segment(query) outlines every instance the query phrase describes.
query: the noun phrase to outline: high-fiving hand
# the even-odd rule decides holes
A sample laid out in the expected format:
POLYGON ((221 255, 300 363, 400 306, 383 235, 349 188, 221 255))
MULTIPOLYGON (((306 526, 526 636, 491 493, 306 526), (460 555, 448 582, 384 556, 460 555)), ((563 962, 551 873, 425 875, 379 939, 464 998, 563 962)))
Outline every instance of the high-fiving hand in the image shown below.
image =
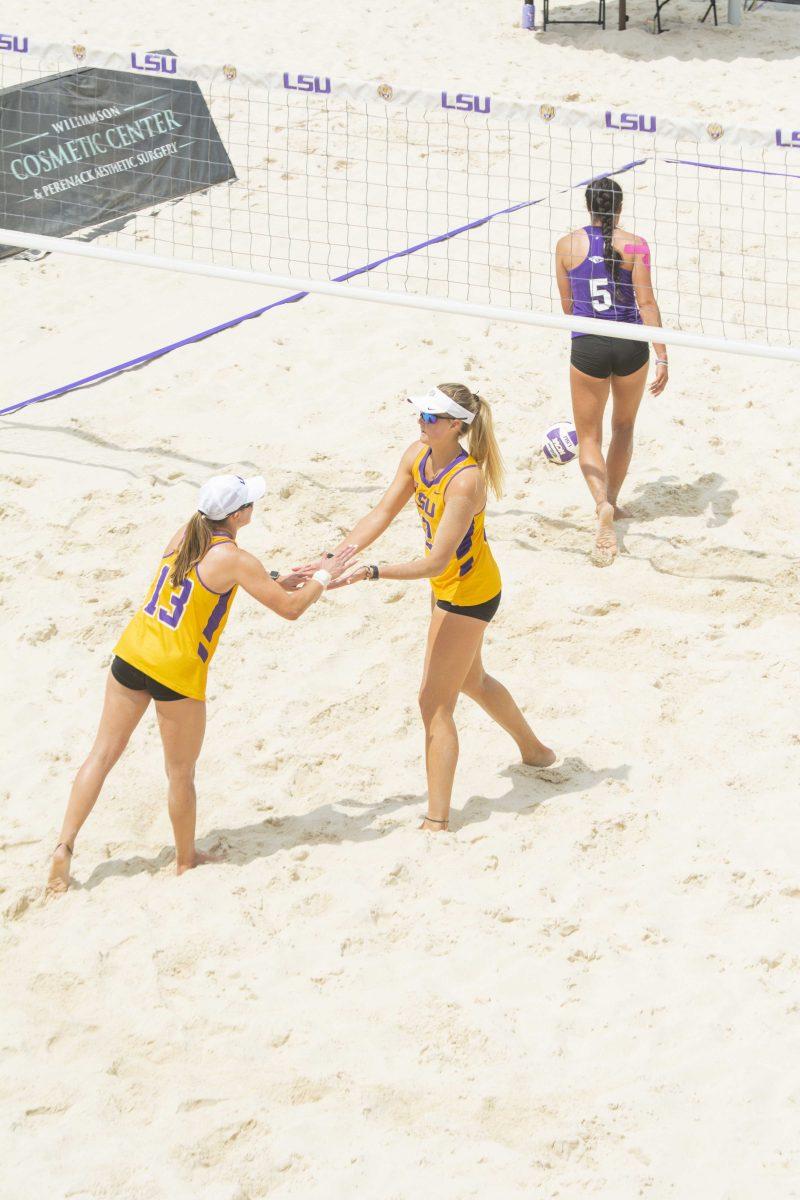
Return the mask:
POLYGON ((353 566, 353 559, 358 550, 358 546, 346 544, 329 557, 325 554, 313 562, 292 569, 292 577, 302 581, 296 586, 301 586, 311 578, 316 571, 321 569, 330 573, 332 581, 329 587, 347 570, 353 566))

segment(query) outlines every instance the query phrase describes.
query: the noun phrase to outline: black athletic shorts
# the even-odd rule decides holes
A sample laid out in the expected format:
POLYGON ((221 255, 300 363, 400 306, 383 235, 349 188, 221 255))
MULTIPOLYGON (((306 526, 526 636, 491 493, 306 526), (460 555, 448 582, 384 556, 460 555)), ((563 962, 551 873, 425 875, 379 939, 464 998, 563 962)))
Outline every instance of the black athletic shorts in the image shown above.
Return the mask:
POLYGON ((632 341, 597 335, 583 335, 572 339, 571 347, 571 363, 578 370, 592 377, 605 379, 612 375, 625 377, 638 370, 649 361, 649 342, 632 341))
POLYGON ((132 690, 142 691, 146 690, 155 701, 168 701, 181 700, 187 697, 167 687, 125 661, 116 655, 111 663, 111 672, 113 676, 121 685, 132 690))
POLYGON ((436 600, 436 606, 448 612, 458 615, 468 616, 488 623, 492 620, 498 610, 501 599, 501 593, 498 593, 495 597, 481 604, 468 606, 458 605, 442 600, 436 600))

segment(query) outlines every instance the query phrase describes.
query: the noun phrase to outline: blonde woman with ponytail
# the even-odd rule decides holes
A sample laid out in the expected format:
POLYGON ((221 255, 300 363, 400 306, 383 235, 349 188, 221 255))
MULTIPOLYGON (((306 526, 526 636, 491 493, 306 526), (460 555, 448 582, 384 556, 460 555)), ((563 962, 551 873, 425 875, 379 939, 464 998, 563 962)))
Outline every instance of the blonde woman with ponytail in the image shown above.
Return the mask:
MULTIPOLYGON (((592 224, 568 233, 558 241, 555 254, 556 277, 564 313, 597 319, 597 334, 572 333, 570 379, 574 419, 578 437, 580 466, 596 506, 597 524, 592 560, 598 566, 611 565, 618 551, 614 520, 627 515, 618 505, 618 497, 632 457, 634 426, 649 371, 649 344, 647 340, 626 340, 603 335, 601 322, 623 322, 640 325, 661 326, 661 318, 652 283, 650 250, 645 239, 619 227, 624 193, 617 181, 605 176, 590 181, 584 196, 592 224), (603 454, 603 418, 610 391, 613 399, 612 434, 606 458, 603 454)), ((649 388, 652 397, 660 396, 668 382, 668 362, 666 345, 655 343, 655 377, 649 388)))
POLYGON ((176 846, 176 868, 179 875, 212 858, 195 850, 196 795, 193 776, 205 733, 207 674, 239 585, 266 607, 288 620, 296 620, 349 565, 353 551, 345 546, 309 577, 268 572, 258 559, 236 546, 237 533, 251 521, 254 502, 263 496, 267 487, 262 476, 245 479, 234 475, 213 477, 200 490, 196 513, 168 542, 146 597, 118 641, 107 681, 103 711, 93 748, 75 778, 47 883, 51 893, 67 890, 75 839, 95 804, 106 777, 123 752, 130 737, 153 699, 163 746, 168 786, 168 806, 176 846))
MULTIPOLYGON (((411 561, 391 564, 376 563, 355 568, 332 586, 339 587, 363 581, 429 579, 432 590, 432 610, 419 701, 424 728, 429 808, 420 828, 442 832, 448 828, 452 788, 458 755, 458 737, 453 715, 459 695, 466 695, 481 706, 517 742, 523 761, 534 766, 550 766, 556 755, 539 741, 506 688, 483 670, 482 645, 487 626, 497 612, 501 596, 501 576, 483 530, 487 493, 502 495, 503 467, 488 403, 461 384, 442 384, 421 396, 408 398, 419 418, 419 437, 404 453, 395 478, 375 508, 356 524, 336 553, 350 547, 362 552, 384 532, 413 495, 425 538, 425 554, 411 561), (468 450, 460 444, 466 437, 468 450)), ((321 564, 313 562, 303 569, 308 574, 321 564)))

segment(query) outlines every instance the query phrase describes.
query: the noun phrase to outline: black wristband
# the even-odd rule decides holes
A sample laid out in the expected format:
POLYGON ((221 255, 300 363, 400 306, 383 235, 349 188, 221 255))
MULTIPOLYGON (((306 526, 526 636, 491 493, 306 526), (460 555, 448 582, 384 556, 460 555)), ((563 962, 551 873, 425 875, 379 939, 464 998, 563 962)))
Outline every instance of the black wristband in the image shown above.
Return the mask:
POLYGON ((380 578, 379 568, 377 564, 371 564, 366 566, 366 580, 376 580, 380 578))
POLYGON ((276 570, 272 570, 268 573, 273 580, 278 580, 281 574, 276 570))

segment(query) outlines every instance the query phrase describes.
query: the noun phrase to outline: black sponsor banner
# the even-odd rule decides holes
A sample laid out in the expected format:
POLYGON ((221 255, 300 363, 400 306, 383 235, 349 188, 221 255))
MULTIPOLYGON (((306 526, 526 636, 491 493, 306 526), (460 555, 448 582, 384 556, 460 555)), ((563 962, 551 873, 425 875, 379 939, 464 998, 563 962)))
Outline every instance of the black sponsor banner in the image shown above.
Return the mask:
MULTIPOLYGON (((0 91, 0 225, 25 232, 55 236, 66 235, 237 178, 198 85, 192 81, 160 77, 147 78, 112 70, 90 68, 72 71, 0 91)), ((12 247, 0 247, 0 255, 18 252, 12 247)))

